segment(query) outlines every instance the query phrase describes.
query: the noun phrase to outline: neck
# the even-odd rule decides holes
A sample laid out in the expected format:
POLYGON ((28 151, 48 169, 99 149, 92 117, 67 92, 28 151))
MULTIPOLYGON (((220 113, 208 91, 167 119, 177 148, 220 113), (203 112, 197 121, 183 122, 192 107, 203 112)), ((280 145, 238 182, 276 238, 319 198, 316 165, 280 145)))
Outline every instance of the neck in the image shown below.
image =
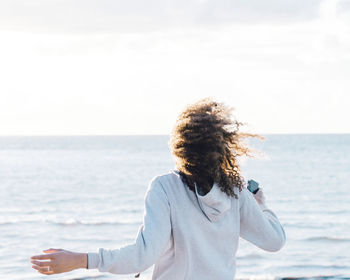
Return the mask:
POLYGON ((205 195, 210 191, 212 187, 214 182, 212 181, 214 180, 210 180, 206 181, 199 181, 197 184, 198 189, 197 190, 199 194, 203 196, 204 195, 205 195))

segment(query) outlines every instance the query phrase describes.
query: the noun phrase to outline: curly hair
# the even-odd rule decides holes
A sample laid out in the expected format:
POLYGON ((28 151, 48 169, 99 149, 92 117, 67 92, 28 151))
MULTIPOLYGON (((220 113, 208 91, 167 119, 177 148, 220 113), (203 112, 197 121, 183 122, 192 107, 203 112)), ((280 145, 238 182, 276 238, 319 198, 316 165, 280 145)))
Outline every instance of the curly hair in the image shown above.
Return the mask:
POLYGON ((204 187, 204 191, 208 192, 215 181, 221 190, 229 196, 237 198, 233 188, 237 188, 240 192, 245 185, 238 162, 238 157, 243 156, 253 157, 252 151, 242 139, 250 137, 255 137, 263 139, 260 135, 239 132, 239 127, 244 124, 230 118, 233 110, 233 109, 222 103, 215 102, 210 98, 206 98, 186 107, 184 111, 180 113, 173 129, 169 143, 171 151, 175 158, 176 166, 183 182, 193 191, 195 191, 195 183, 200 186, 204 187))

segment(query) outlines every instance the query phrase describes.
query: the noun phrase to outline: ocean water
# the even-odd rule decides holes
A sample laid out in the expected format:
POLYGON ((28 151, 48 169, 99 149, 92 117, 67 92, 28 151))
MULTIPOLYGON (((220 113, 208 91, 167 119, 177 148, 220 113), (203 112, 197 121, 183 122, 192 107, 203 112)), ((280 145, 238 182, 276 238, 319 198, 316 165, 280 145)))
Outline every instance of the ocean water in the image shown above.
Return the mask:
MULTIPOLYGON (((28 258, 50 247, 82 252, 97 252, 99 247, 112 249, 133 241, 142 222, 144 197, 149 181, 156 175, 168 172, 174 165, 167 143, 168 136, 69 136, 63 137, 0 137, 0 280, 31 279, 134 279, 133 275, 116 275, 90 270, 80 270, 58 275, 44 276, 32 269, 28 258)), ((299 277, 308 277, 312 279, 350 279, 350 135, 267 135, 264 142, 251 141, 251 145, 267 154, 263 159, 250 159, 242 162, 242 170, 246 179, 252 178, 260 182, 267 198, 267 204, 278 216, 287 233, 287 243, 281 251, 276 253, 266 252, 241 239, 237 257, 237 279, 273 279, 299 277)), ((151 279, 151 268, 141 274, 140 279, 151 279)))

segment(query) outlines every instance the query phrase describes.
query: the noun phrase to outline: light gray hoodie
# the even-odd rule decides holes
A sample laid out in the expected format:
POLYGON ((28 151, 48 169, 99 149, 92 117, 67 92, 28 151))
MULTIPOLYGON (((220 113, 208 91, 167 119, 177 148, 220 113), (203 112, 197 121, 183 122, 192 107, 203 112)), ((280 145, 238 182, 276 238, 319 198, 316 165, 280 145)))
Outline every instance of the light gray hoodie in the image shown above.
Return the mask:
POLYGON ((261 209, 250 192, 244 188, 241 193, 237 191, 238 199, 228 196, 220 190, 216 183, 206 195, 202 196, 190 190, 182 181, 177 171, 174 170, 166 174, 153 178, 150 183, 145 198, 145 207, 143 223, 139 230, 134 243, 114 250, 108 250, 100 248, 98 253, 88 253, 88 269, 98 268, 100 272, 109 272, 117 274, 129 274, 143 271, 155 264, 152 279, 163 280, 191 280, 195 279, 208 280, 218 279, 223 280, 233 280, 235 273, 235 257, 240 236, 266 251, 277 251, 283 247, 286 238, 283 228, 275 214, 269 209, 261 209))

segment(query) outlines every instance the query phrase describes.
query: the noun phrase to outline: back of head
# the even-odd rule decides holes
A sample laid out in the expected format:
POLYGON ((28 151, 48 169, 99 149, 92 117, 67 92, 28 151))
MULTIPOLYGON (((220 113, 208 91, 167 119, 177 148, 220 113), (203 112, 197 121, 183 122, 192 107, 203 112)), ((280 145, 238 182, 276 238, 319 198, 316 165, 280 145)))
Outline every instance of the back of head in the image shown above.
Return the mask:
POLYGON ((243 140, 248 137, 259 137, 258 135, 246 133, 240 133, 239 128, 243 124, 235 120, 231 116, 233 109, 222 103, 216 102, 209 98, 205 98, 197 102, 186 107, 184 111, 180 113, 173 130, 169 144, 171 151, 175 158, 177 168, 183 181, 190 189, 194 191, 194 183, 208 182, 216 182, 221 190, 230 196, 237 197, 234 192, 234 188, 238 188, 240 192, 244 185, 244 180, 241 175, 241 171, 238 162, 238 157, 243 156, 251 156, 251 151, 243 140))

